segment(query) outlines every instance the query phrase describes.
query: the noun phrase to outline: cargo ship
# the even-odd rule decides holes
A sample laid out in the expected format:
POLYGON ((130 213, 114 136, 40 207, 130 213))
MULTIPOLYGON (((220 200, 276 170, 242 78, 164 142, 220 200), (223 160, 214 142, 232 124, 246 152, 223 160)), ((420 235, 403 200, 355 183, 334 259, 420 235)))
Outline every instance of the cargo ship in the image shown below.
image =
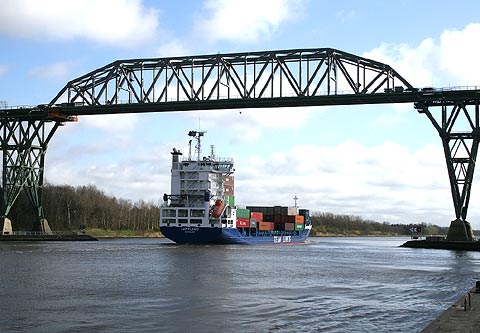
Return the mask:
POLYGON ((215 155, 215 147, 211 146, 210 156, 201 157, 201 141, 206 131, 190 131, 188 134, 190 138, 188 155, 185 159, 181 151, 173 148, 171 168, 171 192, 163 194, 163 203, 160 209, 160 230, 164 236, 177 243, 224 244, 271 244, 304 243, 312 228, 309 210, 297 207, 279 206, 248 206, 240 207, 236 205, 234 190, 234 164, 232 158, 220 158, 215 155), (192 142, 194 142, 194 153, 192 156, 192 142))

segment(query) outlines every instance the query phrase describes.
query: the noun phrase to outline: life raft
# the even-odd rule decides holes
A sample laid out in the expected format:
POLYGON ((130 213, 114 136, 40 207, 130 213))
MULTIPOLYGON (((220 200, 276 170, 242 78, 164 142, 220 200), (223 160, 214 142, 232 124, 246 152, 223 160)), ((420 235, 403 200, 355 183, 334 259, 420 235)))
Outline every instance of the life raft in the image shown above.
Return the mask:
POLYGON ((219 218, 221 215, 225 206, 223 200, 219 199, 218 198, 215 202, 214 206, 212 206, 212 216, 215 218, 219 218))

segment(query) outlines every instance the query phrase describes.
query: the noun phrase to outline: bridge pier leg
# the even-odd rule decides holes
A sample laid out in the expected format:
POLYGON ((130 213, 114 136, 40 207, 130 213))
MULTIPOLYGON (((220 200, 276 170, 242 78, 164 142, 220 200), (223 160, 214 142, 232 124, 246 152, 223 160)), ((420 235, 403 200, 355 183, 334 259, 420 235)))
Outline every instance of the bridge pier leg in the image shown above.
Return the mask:
POLYGON ((470 224, 467 220, 467 214, 475 166, 480 138, 480 128, 479 105, 477 101, 471 108, 471 112, 467 109, 468 101, 461 100, 453 101, 449 100, 445 101, 442 100, 440 104, 432 106, 441 108, 441 119, 437 120, 432 114, 429 109, 429 105, 425 103, 416 103, 415 106, 420 113, 426 114, 438 132, 442 140, 445 155, 456 219, 451 222, 447 237, 448 241, 470 241, 474 240, 472 229, 470 224))
POLYGON ((32 231, 39 231, 47 233, 52 233, 44 216, 42 201, 44 178, 44 164, 45 154, 48 143, 57 129, 60 123, 46 120, 22 120, 10 118, 0 120, 0 146, 2 150, 3 157, 2 162, 2 178, 0 214, 0 229, 3 234, 11 233, 13 228, 10 221, 7 217, 22 189, 26 192, 28 198, 36 214, 36 218, 32 226, 32 231))

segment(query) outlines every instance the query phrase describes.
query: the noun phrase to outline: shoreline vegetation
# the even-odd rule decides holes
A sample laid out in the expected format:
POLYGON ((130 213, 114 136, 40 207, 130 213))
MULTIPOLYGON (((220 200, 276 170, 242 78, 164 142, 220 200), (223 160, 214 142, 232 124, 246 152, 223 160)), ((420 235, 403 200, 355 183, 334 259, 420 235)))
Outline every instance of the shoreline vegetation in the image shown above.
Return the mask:
MULTIPOLYGON (((65 231, 78 232, 79 228, 85 229, 85 233, 98 238, 147 237, 163 237, 159 230, 159 213, 160 201, 156 203, 141 201, 133 202, 106 194, 93 185, 75 187, 66 185, 54 185, 46 183, 44 187, 43 198, 45 215, 52 230, 56 231, 60 230, 65 231)), ((413 221, 409 224, 391 224, 387 222, 378 222, 351 215, 341 215, 310 210, 313 228, 310 236, 317 237, 326 237, 407 236, 411 235, 411 224, 422 224, 423 235, 446 235, 449 227, 442 227, 435 225, 413 221)), ((31 230, 32 222, 35 218, 34 212, 23 190, 8 216, 13 222, 14 230, 31 230)), ((480 235, 479 231, 474 231, 475 235, 480 235)))

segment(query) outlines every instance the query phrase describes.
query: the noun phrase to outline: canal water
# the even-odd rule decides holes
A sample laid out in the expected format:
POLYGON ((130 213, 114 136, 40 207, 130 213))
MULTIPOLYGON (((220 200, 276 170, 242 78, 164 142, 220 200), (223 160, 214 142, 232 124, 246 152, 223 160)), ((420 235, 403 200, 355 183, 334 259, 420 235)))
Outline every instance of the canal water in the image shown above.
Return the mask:
POLYGON ((422 329, 480 279, 480 253, 398 248, 408 238, 310 238, 306 245, 258 246, 230 245, 208 246, 176 245, 164 239, 119 239, 90 242, 0 243, 0 332, 346 332, 415 332, 422 329))

